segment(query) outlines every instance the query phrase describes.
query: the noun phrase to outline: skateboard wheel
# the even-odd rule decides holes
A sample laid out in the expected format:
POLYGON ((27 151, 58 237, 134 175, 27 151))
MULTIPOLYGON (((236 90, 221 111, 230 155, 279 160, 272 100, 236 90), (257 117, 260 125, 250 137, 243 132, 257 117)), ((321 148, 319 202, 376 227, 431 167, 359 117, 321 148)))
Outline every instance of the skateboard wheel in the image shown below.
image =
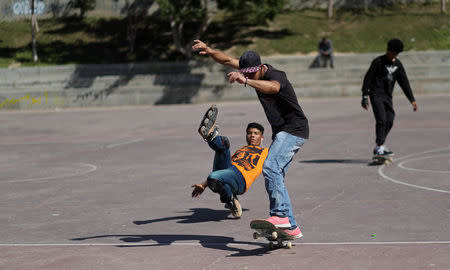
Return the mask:
POLYGON ((276 231, 272 232, 271 236, 272 236, 273 239, 277 239, 278 235, 276 231))
POLYGON ((258 239, 260 235, 256 232, 254 232, 253 235, 253 239, 256 239, 254 240, 258 239))
POLYGON ((209 121, 208 117, 207 119, 206 117, 203 122, 205 126, 206 125, 207 125, 209 121))
POLYGON ((292 248, 292 242, 290 241, 288 241, 286 245, 287 248, 290 249, 292 248))
POLYGON ((213 115, 213 111, 211 110, 209 110, 207 114, 208 118, 209 118, 213 115))

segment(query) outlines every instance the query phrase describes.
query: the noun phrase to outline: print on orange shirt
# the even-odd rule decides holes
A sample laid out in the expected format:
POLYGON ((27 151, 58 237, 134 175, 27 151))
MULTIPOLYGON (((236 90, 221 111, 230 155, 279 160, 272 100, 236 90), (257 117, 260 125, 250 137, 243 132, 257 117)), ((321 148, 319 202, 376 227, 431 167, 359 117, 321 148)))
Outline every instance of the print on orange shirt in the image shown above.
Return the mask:
POLYGON ((267 156, 268 148, 263 148, 256 146, 244 146, 235 152, 231 159, 233 165, 237 167, 242 174, 246 182, 246 191, 250 186, 256 179, 260 175, 262 171, 263 164, 267 156))

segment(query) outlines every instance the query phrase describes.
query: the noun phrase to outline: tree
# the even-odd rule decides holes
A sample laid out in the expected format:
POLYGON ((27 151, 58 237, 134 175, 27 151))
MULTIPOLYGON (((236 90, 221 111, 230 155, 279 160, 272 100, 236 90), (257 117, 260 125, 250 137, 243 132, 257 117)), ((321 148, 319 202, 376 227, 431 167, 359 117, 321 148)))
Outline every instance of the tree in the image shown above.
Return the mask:
POLYGON ((34 13, 35 9, 35 0, 28 0, 30 1, 31 11, 31 27, 32 45, 33 61, 36 62, 38 61, 37 48, 36 42, 36 38, 35 33, 39 31, 38 22, 37 24, 37 19, 34 13))
POLYGON ((95 9, 96 4, 96 0, 70 0, 67 4, 66 8, 64 12, 64 14, 66 17, 68 13, 69 14, 72 9, 79 9, 79 17, 83 19, 87 11, 89 11, 95 9))
POLYGON ((447 0, 441 0, 441 12, 443 15, 446 11, 445 10, 445 1, 447 0))
MULTIPOLYGON (((127 38, 129 49, 130 54, 134 54, 135 50, 135 43, 137 34, 138 26, 139 21, 142 21, 144 17, 145 17, 150 6, 152 6, 155 0, 125 0, 125 5, 122 12, 126 14, 127 26, 127 38)), ((117 2, 119 0, 113 0, 117 2)))
POLYGON ((328 18, 332 18, 333 12, 333 0, 329 0, 328 9, 328 18))
POLYGON ((231 13, 244 19, 247 23, 261 25, 266 24, 268 20, 273 20, 276 14, 282 11, 286 3, 286 0, 219 0, 215 1, 205 0, 157 0, 162 14, 166 16, 169 20, 173 41, 177 51, 184 55, 188 59, 192 57, 191 45, 194 39, 199 39, 206 30, 214 18, 220 9, 231 13))

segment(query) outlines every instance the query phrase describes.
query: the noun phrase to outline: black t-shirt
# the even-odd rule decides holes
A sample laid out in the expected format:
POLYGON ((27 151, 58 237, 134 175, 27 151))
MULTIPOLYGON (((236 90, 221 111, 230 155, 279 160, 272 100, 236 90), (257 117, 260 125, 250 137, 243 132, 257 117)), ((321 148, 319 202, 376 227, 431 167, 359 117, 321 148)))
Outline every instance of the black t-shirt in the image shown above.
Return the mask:
POLYGON ((268 68, 262 80, 275 81, 279 82, 281 86, 279 92, 276 94, 266 94, 256 91, 256 92, 264 110, 268 120, 272 128, 273 138, 279 131, 284 131, 288 133, 305 139, 309 139, 309 130, 308 121, 299 104, 294 90, 287 78, 285 72, 276 69, 271 66, 266 64, 268 68))

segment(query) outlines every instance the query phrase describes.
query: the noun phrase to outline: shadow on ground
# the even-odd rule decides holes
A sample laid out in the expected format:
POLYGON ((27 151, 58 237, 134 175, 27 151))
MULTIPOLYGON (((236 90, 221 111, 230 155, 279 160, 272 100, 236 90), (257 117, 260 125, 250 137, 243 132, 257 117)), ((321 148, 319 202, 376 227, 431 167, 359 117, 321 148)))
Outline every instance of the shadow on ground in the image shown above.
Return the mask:
POLYGON ((298 162, 300 163, 304 163, 323 164, 367 164, 369 160, 365 159, 317 159, 315 160, 302 160, 298 162))
MULTIPOLYGON (((209 222, 213 221, 218 222, 223 220, 232 219, 236 219, 230 217, 230 210, 218 210, 206 208, 191 208, 191 209, 181 213, 191 213, 191 214, 155 219, 147 220, 133 221, 134 224, 139 225, 152 224, 150 223, 162 222, 172 220, 180 220, 176 223, 187 223, 185 224, 196 223, 209 222)), ((248 209, 243 209, 243 211, 248 211, 248 209)))
MULTIPOLYGON (((92 239, 117 238, 125 244, 117 244, 118 247, 134 247, 157 246, 167 246, 182 241, 189 241, 197 243, 203 247, 236 252, 236 253, 228 255, 233 257, 238 256, 249 256, 262 255, 269 252, 264 243, 237 241, 234 238, 226 236, 208 235, 159 234, 139 235, 118 235, 113 234, 109 235, 103 235, 83 237, 70 239, 73 241, 82 241, 92 239), (239 248, 238 245, 244 245, 257 246, 257 249, 249 250, 239 248), (135 245, 135 243, 146 242, 148 241, 153 241, 157 243, 151 243, 140 245, 135 245)), ((184 215, 150 220, 138 221, 133 221, 134 224, 139 225, 150 224, 152 223, 180 219, 179 223, 194 223, 215 221, 219 221, 233 218, 229 217, 230 212, 227 210, 216 210, 205 208, 194 208, 184 213, 193 213, 190 215, 184 215)), ((248 209, 243 210, 248 212, 248 209)))
POLYGON ((179 242, 191 241, 197 243, 203 247, 221 250, 237 252, 233 254, 228 255, 233 257, 238 256, 247 256, 262 255, 269 252, 264 243, 241 241, 236 241, 232 237, 212 235, 202 235, 162 234, 150 234, 148 235, 102 235, 85 237, 70 239, 74 241, 82 241, 92 239, 113 238, 117 238, 125 244, 117 244, 116 247, 146 247, 167 246, 179 242), (258 248, 251 250, 239 248, 239 245, 244 245, 257 246, 258 248), (136 243, 146 242, 147 241, 153 241, 157 243, 151 243, 140 245, 132 245, 136 243))

